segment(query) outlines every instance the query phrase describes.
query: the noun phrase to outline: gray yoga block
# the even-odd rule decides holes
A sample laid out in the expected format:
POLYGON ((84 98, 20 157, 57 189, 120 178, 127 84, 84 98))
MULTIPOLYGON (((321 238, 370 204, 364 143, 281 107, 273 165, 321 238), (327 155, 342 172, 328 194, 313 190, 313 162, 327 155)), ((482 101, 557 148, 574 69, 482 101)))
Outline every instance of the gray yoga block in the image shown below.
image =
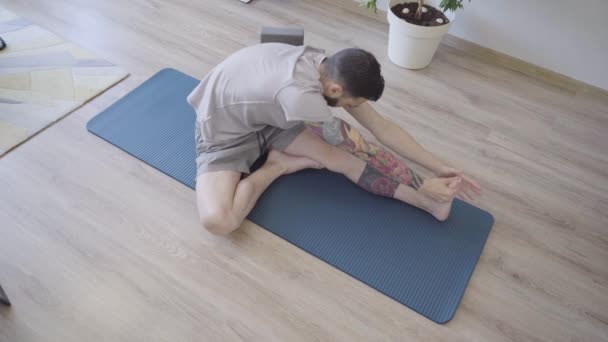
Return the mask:
POLYGON ((267 43, 271 42, 284 43, 299 46, 304 44, 304 29, 300 28, 291 28, 269 27, 262 27, 261 34, 261 43, 267 43))

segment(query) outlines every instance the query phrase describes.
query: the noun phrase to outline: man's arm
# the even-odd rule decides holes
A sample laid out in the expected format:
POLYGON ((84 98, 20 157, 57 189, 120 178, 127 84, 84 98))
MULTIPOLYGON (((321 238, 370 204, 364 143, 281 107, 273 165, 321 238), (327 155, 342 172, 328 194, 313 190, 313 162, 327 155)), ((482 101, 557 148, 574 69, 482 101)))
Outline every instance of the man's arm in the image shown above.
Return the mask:
POLYGON ((464 186, 460 194, 463 198, 472 200, 475 194, 480 194, 481 190, 480 186, 473 180, 467 176, 460 170, 451 167, 446 164, 437 157, 417 143, 409 133, 397 125, 387 120, 375 111, 369 103, 365 102, 361 106, 344 108, 359 122, 365 127, 384 145, 388 147, 402 156, 415 162, 432 171, 440 177, 445 177, 460 176, 464 181, 464 186))
POLYGON ((365 127, 377 138, 379 142, 388 147, 402 156, 415 162, 436 173, 439 173, 448 166, 437 157, 417 143, 411 135, 407 131, 378 114, 369 103, 366 102, 361 105, 356 107, 345 107, 346 110, 360 123, 365 127))

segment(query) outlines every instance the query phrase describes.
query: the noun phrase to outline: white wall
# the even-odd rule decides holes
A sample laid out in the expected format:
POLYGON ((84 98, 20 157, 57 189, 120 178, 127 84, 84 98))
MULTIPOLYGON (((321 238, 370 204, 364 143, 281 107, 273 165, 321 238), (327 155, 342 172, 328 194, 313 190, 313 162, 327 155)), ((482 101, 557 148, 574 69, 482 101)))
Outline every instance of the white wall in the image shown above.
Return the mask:
MULTIPOLYGON (((461 38, 560 73, 604 89, 608 90, 608 0, 473 0, 469 3, 465 0, 464 10, 459 10, 449 33, 461 38), (578 5, 573 9, 572 4, 578 5)), ((386 10, 388 0, 381 0, 381 4, 386 10)))

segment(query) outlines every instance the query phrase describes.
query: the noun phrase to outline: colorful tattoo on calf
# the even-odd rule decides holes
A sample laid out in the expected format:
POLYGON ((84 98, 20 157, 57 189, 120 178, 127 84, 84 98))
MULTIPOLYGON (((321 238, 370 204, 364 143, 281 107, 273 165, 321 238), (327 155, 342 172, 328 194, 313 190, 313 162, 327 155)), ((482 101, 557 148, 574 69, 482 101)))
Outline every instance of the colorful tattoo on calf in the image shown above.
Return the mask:
POLYGON ((379 195, 392 198, 394 195, 399 184, 399 182, 391 178, 384 175, 370 164, 366 164, 365 168, 362 173, 357 183, 360 186, 364 189, 373 193, 379 195))
POLYGON ((335 118, 331 121, 320 123, 307 123, 314 133, 330 144, 336 146, 345 151, 356 156, 364 161, 369 165, 365 168, 372 167, 381 175, 390 180, 393 180, 417 190, 419 189, 423 182, 423 178, 392 153, 378 145, 366 141, 357 129, 353 128, 346 122, 338 118, 335 118))

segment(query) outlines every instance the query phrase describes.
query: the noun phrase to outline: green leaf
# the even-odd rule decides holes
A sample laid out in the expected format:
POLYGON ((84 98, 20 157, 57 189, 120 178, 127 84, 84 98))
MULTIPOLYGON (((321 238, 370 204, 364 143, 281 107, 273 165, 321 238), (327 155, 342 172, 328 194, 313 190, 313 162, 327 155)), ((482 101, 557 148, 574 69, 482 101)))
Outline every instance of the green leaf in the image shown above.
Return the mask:
MULTIPOLYGON (((441 0, 439 7, 445 12, 449 10, 454 11, 455 11, 460 8, 464 8, 463 4, 461 3, 465 0, 441 0)), ((469 0, 470 3, 471 0, 469 0)))
POLYGON ((377 12, 377 0, 371 0, 367 1, 362 1, 360 2, 360 6, 364 6, 369 9, 373 9, 376 14, 377 12))

